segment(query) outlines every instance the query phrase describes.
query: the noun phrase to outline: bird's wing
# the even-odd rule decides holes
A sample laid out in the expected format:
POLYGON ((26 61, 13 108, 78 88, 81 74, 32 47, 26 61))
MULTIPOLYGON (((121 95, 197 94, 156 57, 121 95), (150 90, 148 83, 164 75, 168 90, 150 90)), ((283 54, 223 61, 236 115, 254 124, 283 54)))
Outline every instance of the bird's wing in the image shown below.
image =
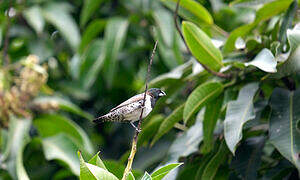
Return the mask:
POLYGON ((140 94, 134 96, 120 104, 114 108, 109 111, 111 112, 115 110, 130 104, 133 103, 140 101, 142 101, 144 97, 144 93, 140 94))

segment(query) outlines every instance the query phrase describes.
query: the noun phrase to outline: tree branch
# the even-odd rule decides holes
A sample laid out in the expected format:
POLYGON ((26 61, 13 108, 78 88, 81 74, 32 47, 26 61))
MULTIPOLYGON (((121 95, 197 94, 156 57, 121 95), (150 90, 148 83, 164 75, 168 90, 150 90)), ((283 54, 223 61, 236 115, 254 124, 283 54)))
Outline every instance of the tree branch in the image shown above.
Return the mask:
MULTIPOLYGON (((191 54, 191 52, 184 38, 178 23, 177 18, 179 8, 180 0, 178 0, 176 4, 176 7, 174 12, 174 16, 173 16, 174 18, 175 26, 183 41, 186 47, 189 54, 191 54)), ((227 79, 231 78, 231 75, 229 74, 224 74, 220 72, 216 72, 210 69, 205 65, 198 61, 205 70, 214 75, 221 78, 225 78, 227 79)))
MULTIPOLYGON (((140 133, 142 121, 142 117, 144 109, 145 108, 142 108, 141 113, 139 119, 138 125, 137 129, 138 128, 135 132, 135 134, 133 138, 131 151, 130 156, 129 156, 127 165, 123 175, 122 180, 126 180, 127 177, 132 168, 132 166, 133 160, 137 150, 137 142, 139 133, 140 133)), ((151 55, 150 61, 148 65, 147 73, 146 77, 144 97, 142 107, 146 106, 145 105, 146 93, 148 89, 148 83, 153 60, 155 53, 158 41, 156 41, 151 55)))

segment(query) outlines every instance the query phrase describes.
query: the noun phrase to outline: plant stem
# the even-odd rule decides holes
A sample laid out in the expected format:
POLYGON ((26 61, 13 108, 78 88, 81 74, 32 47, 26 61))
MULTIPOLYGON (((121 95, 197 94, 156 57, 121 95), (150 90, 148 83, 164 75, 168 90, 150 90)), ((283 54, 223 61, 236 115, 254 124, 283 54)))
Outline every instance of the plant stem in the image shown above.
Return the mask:
MULTIPOLYGON (((140 133, 142 121, 142 117, 144 109, 144 108, 142 108, 141 113, 139 119, 138 126, 132 141, 132 146, 131 151, 129 156, 127 165, 124 171, 124 173, 122 179, 122 180, 126 180, 127 177, 132 168, 133 159, 134 159, 137 149, 137 142, 139 133, 140 133)), ((156 41, 151 55, 150 61, 148 65, 147 73, 146 77, 144 97, 142 107, 144 107, 145 103, 146 95, 146 93, 148 89, 148 82, 150 75, 150 73, 152 65, 153 60, 158 42, 159 41, 156 41)))
MULTIPOLYGON (((173 16, 174 18, 175 26, 183 41, 186 47, 189 54, 191 54, 191 52, 185 40, 178 23, 177 18, 178 11, 180 2, 180 0, 178 0, 176 4, 176 7, 174 12, 174 16, 173 16)), ((224 74, 220 72, 216 72, 210 69, 205 65, 198 61, 196 62, 200 63, 203 68, 210 73, 216 76, 221 78, 225 78, 227 79, 231 78, 231 74, 224 74)))

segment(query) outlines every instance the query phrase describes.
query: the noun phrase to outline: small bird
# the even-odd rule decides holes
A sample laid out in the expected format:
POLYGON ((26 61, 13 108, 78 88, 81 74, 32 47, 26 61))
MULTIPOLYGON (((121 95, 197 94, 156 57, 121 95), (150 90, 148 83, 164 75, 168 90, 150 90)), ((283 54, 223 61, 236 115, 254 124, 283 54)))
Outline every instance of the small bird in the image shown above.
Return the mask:
POLYGON ((140 119, 141 112, 144 107, 142 118, 144 118, 151 112, 154 107, 157 100, 162 97, 166 95, 166 93, 161 90, 157 88, 150 88, 146 93, 145 103, 143 108, 144 93, 139 94, 132 97, 124 102, 120 104, 116 107, 112 109, 108 113, 93 120, 94 123, 100 123, 109 121, 124 122, 129 122, 137 131, 141 131, 132 123, 140 119))

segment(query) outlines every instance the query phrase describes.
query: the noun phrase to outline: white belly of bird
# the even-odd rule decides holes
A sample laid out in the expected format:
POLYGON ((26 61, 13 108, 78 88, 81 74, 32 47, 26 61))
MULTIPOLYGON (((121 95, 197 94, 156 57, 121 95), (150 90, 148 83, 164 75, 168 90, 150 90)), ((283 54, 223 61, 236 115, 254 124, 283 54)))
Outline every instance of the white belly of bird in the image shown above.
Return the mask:
MULTIPOLYGON (((143 111, 143 115, 142 118, 144 118, 149 115, 149 114, 152 110, 151 103, 151 97, 148 95, 146 95, 145 107, 143 111)), ((139 118, 141 114, 141 109, 136 111, 135 111, 129 115, 131 116, 126 119, 129 119, 132 121, 136 121, 140 119, 139 118)))

